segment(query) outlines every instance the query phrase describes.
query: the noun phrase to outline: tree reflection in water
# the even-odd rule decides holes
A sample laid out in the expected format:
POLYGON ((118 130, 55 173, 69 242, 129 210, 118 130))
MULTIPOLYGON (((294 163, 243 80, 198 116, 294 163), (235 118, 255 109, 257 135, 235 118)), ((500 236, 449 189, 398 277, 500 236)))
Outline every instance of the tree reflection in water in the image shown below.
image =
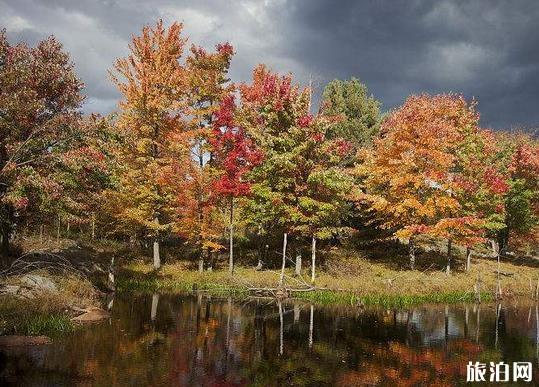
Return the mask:
MULTIPOLYGON (((323 307, 306 304, 255 299, 239 300, 206 296, 201 294, 184 296, 151 294, 145 296, 120 295, 115 301, 110 322, 85 327, 47 347, 35 347, 30 350, 4 350, 0 381, 29 385, 51 384, 66 385, 276 385, 452 385, 465 382, 467 361, 533 361, 536 365, 539 352, 539 311, 536 306, 480 305, 425 306, 400 310, 348 307, 323 307)), ((535 366, 534 379, 539 377, 535 366)))

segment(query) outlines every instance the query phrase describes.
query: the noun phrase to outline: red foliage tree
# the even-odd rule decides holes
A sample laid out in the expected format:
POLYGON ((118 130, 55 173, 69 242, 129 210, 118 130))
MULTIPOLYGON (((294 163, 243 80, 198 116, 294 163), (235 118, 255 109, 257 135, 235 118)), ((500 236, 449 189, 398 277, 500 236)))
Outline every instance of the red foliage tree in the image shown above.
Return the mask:
POLYGON ((251 185, 245 178, 246 174, 255 166, 259 164, 262 158, 262 154, 247 135, 243 127, 236 125, 234 117, 236 109, 233 95, 229 95, 223 99, 215 115, 213 126, 213 135, 210 139, 212 150, 213 162, 218 171, 218 175, 213 184, 213 191, 214 197, 224 200, 229 207, 230 214, 229 235, 229 272, 233 274, 233 247, 234 213, 234 199, 248 195, 250 191, 251 185))

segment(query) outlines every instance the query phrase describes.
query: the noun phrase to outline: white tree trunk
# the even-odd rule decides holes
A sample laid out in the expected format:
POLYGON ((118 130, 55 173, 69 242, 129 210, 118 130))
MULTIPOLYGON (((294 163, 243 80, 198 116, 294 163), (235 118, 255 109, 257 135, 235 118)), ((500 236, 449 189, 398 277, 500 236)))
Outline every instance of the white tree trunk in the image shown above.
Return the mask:
POLYGON ((301 276, 302 260, 301 254, 298 253, 296 256, 295 265, 295 272, 296 276, 301 276))
POLYGON ((313 283, 315 282, 316 264, 316 239, 313 235, 312 240, 312 246, 311 250, 312 256, 311 275, 311 282, 313 283))
POLYGON ((410 269, 413 270, 414 270, 415 266, 415 247, 412 238, 410 238, 409 241, 408 246, 409 244, 409 251, 410 265, 410 269))
POLYGON ((471 267, 471 261, 472 251, 470 247, 467 247, 466 254, 466 271, 470 271, 471 267))
MULTIPOLYGON (((155 233, 156 233, 153 244, 153 265, 156 270, 160 268, 161 266, 160 253, 159 238, 158 231, 156 228, 155 233)), ((155 216, 154 221, 158 229, 159 223, 159 219, 155 216)))
POLYGON ((285 270, 286 262, 286 257, 287 237, 287 233, 284 233, 283 242, 283 249, 282 254, 283 252, 282 261, 282 266, 279 281, 279 287, 281 287, 283 286, 285 270))

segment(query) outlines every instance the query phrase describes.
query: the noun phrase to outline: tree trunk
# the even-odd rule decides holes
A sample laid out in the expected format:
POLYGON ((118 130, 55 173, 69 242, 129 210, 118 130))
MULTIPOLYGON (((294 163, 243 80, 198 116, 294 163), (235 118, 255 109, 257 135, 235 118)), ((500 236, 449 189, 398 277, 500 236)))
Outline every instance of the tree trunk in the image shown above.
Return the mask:
POLYGON ((470 247, 467 247, 466 252, 466 271, 469 272, 471 268, 471 259, 472 251, 470 247))
POLYGON ((450 239, 448 239, 447 250, 447 259, 446 274, 449 275, 451 270, 452 251, 452 240, 450 239))
POLYGON ((497 258, 497 274, 496 279, 497 283, 496 290, 496 300, 501 299, 502 291, 501 292, 500 273, 500 247, 497 242, 493 242, 495 243, 494 248, 497 258))
POLYGON ((233 206, 234 208, 233 198, 231 198, 230 201, 230 224, 229 245, 229 271, 230 275, 232 275, 234 270, 233 251, 233 206))
MULTIPOLYGON (((154 234, 156 234, 154 239, 153 246, 153 265, 156 270, 160 268, 161 266, 160 252, 159 237, 159 233, 157 229, 154 234)), ((159 220, 157 216, 156 218, 155 216, 154 221, 158 229, 159 224, 159 220)))
POLYGON ((153 265, 156 270, 160 268, 161 267, 160 252, 160 247, 159 242, 157 238, 155 238, 153 244, 153 265))
POLYGON ((410 238, 409 241, 408 245, 409 249, 410 267, 411 270, 414 270, 415 266, 415 247, 412 238, 410 238))
POLYGON ((283 243, 283 247, 282 266, 279 281, 279 287, 282 287, 284 281, 284 277, 286 262, 286 257, 287 237, 287 233, 284 233, 283 243))
POLYGON ((311 251, 312 255, 311 277, 311 282, 313 283, 315 282, 316 264, 316 239, 314 235, 312 238, 312 247, 311 251))
POLYGON ((297 276, 301 276, 302 260, 301 253, 298 252, 296 255, 295 266, 295 275, 297 276))

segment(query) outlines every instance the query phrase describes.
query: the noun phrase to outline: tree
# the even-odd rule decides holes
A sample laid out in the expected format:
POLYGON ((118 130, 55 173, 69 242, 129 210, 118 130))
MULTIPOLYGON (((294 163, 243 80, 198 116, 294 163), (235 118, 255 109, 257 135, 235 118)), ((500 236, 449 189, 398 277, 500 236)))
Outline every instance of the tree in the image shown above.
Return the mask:
MULTIPOLYGON (((368 94, 368 87, 355 77, 348 80, 334 80, 328 83, 324 89, 320 109, 321 113, 327 116, 334 116, 339 118, 339 121, 332 125, 327 134, 329 138, 341 138, 348 141, 352 145, 354 150, 356 150, 371 143, 379 130, 381 120, 380 109, 381 103, 376 100, 373 96, 368 94)), ((354 152, 349 152, 352 156, 354 152)))
MULTIPOLYGON (((252 85, 241 85, 242 109, 242 123, 247 129, 264 155, 264 162, 254 168, 251 175, 253 182, 250 210, 252 222, 255 226, 261 224, 276 226, 284 232, 285 244, 289 233, 298 237, 321 238, 325 239, 334 235, 342 228, 340 220, 346 208, 345 195, 350 192, 350 179, 342 166, 342 162, 351 148, 348 142, 340 138, 328 138, 327 134, 331 130, 333 122, 330 118, 322 115, 314 117, 308 112, 310 90, 292 84, 292 77, 273 74, 262 65, 254 69, 252 85)), ((283 251, 283 268, 286 258, 286 251, 283 251)))
POLYGON ((186 80, 184 67, 180 64, 186 39, 181 38, 182 24, 174 23, 166 30, 161 20, 154 27, 144 26, 141 36, 134 37, 129 47, 131 53, 126 57, 117 60, 111 73, 112 80, 118 86, 123 98, 120 103, 120 111, 117 123, 118 128, 125 137, 125 144, 119 156, 123 167, 118 198, 123 207, 116 217, 122 222, 132 222, 142 227, 153 240, 153 259, 155 269, 159 268, 161 263, 159 245, 161 237, 171 229, 176 217, 174 203, 178 193, 177 189, 183 178, 190 150, 184 134, 184 124, 182 119, 186 109, 185 98, 186 80), (170 179, 172 173, 175 177, 174 181, 170 179))
POLYGON ((214 166, 218 171, 218 176, 214 182, 213 187, 215 197, 223 199, 228 204, 230 216, 229 225, 229 271, 232 275, 234 266, 233 255, 234 209, 234 198, 247 196, 250 192, 251 184, 246 179, 246 175, 252 168, 260 163, 262 155, 255 147, 253 143, 246 133, 244 128, 235 124, 234 116, 236 111, 234 98, 231 94, 222 101, 219 110, 215 113, 213 135, 210 139, 214 166))
POLYGON ((0 223, 2 246, 2 252, 7 255, 11 236, 16 226, 23 218, 38 210, 48 203, 53 203, 55 197, 59 197, 59 183, 53 180, 52 165, 59 164, 66 151, 70 150, 79 130, 80 109, 83 97, 80 93, 83 87, 82 83, 76 76, 68 54, 63 51, 60 43, 53 37, 45 39, 32 48, 23 43, 13 46, 7 41, 6 33, 4 29, 0 33, 0 223))
MULTIPOLYGON (((410 265, 413 269, 415 263, 414 238, 419 235, 426 234, 445 237, 450 241, 457 235, 473 233, 472 229, 478 226, 478 219, 472 214, 462 215, 457 191, 458 185, 459 148, 471 136, 475 136, 478 129, 478 117, 473 104, 469 104, 460 96, 448 94, 434 96, 424 95, 409 97, 401 107, 389 114, 382 124, 380 137, 375 140, 373 151, 368 154, 365 165, 361 166, 365 177, 365 193, 363 197, 383 219, 382 227, 391 229, 396 237, 409 240, 410 265)), ((450 254, 448 254, 448 269, 450 264, 450 254)))
POLYGON ((497 134, 496 139, 499 143, 501 157, 506 167, 508 189, 504 197, 505 211, 504 227, 499 230, 497 237, 501 249, 507 249, 511 240, 518 245, 530 245, 539 241, 539 142, 526 134, 509 135, 503 134, 497 134))

